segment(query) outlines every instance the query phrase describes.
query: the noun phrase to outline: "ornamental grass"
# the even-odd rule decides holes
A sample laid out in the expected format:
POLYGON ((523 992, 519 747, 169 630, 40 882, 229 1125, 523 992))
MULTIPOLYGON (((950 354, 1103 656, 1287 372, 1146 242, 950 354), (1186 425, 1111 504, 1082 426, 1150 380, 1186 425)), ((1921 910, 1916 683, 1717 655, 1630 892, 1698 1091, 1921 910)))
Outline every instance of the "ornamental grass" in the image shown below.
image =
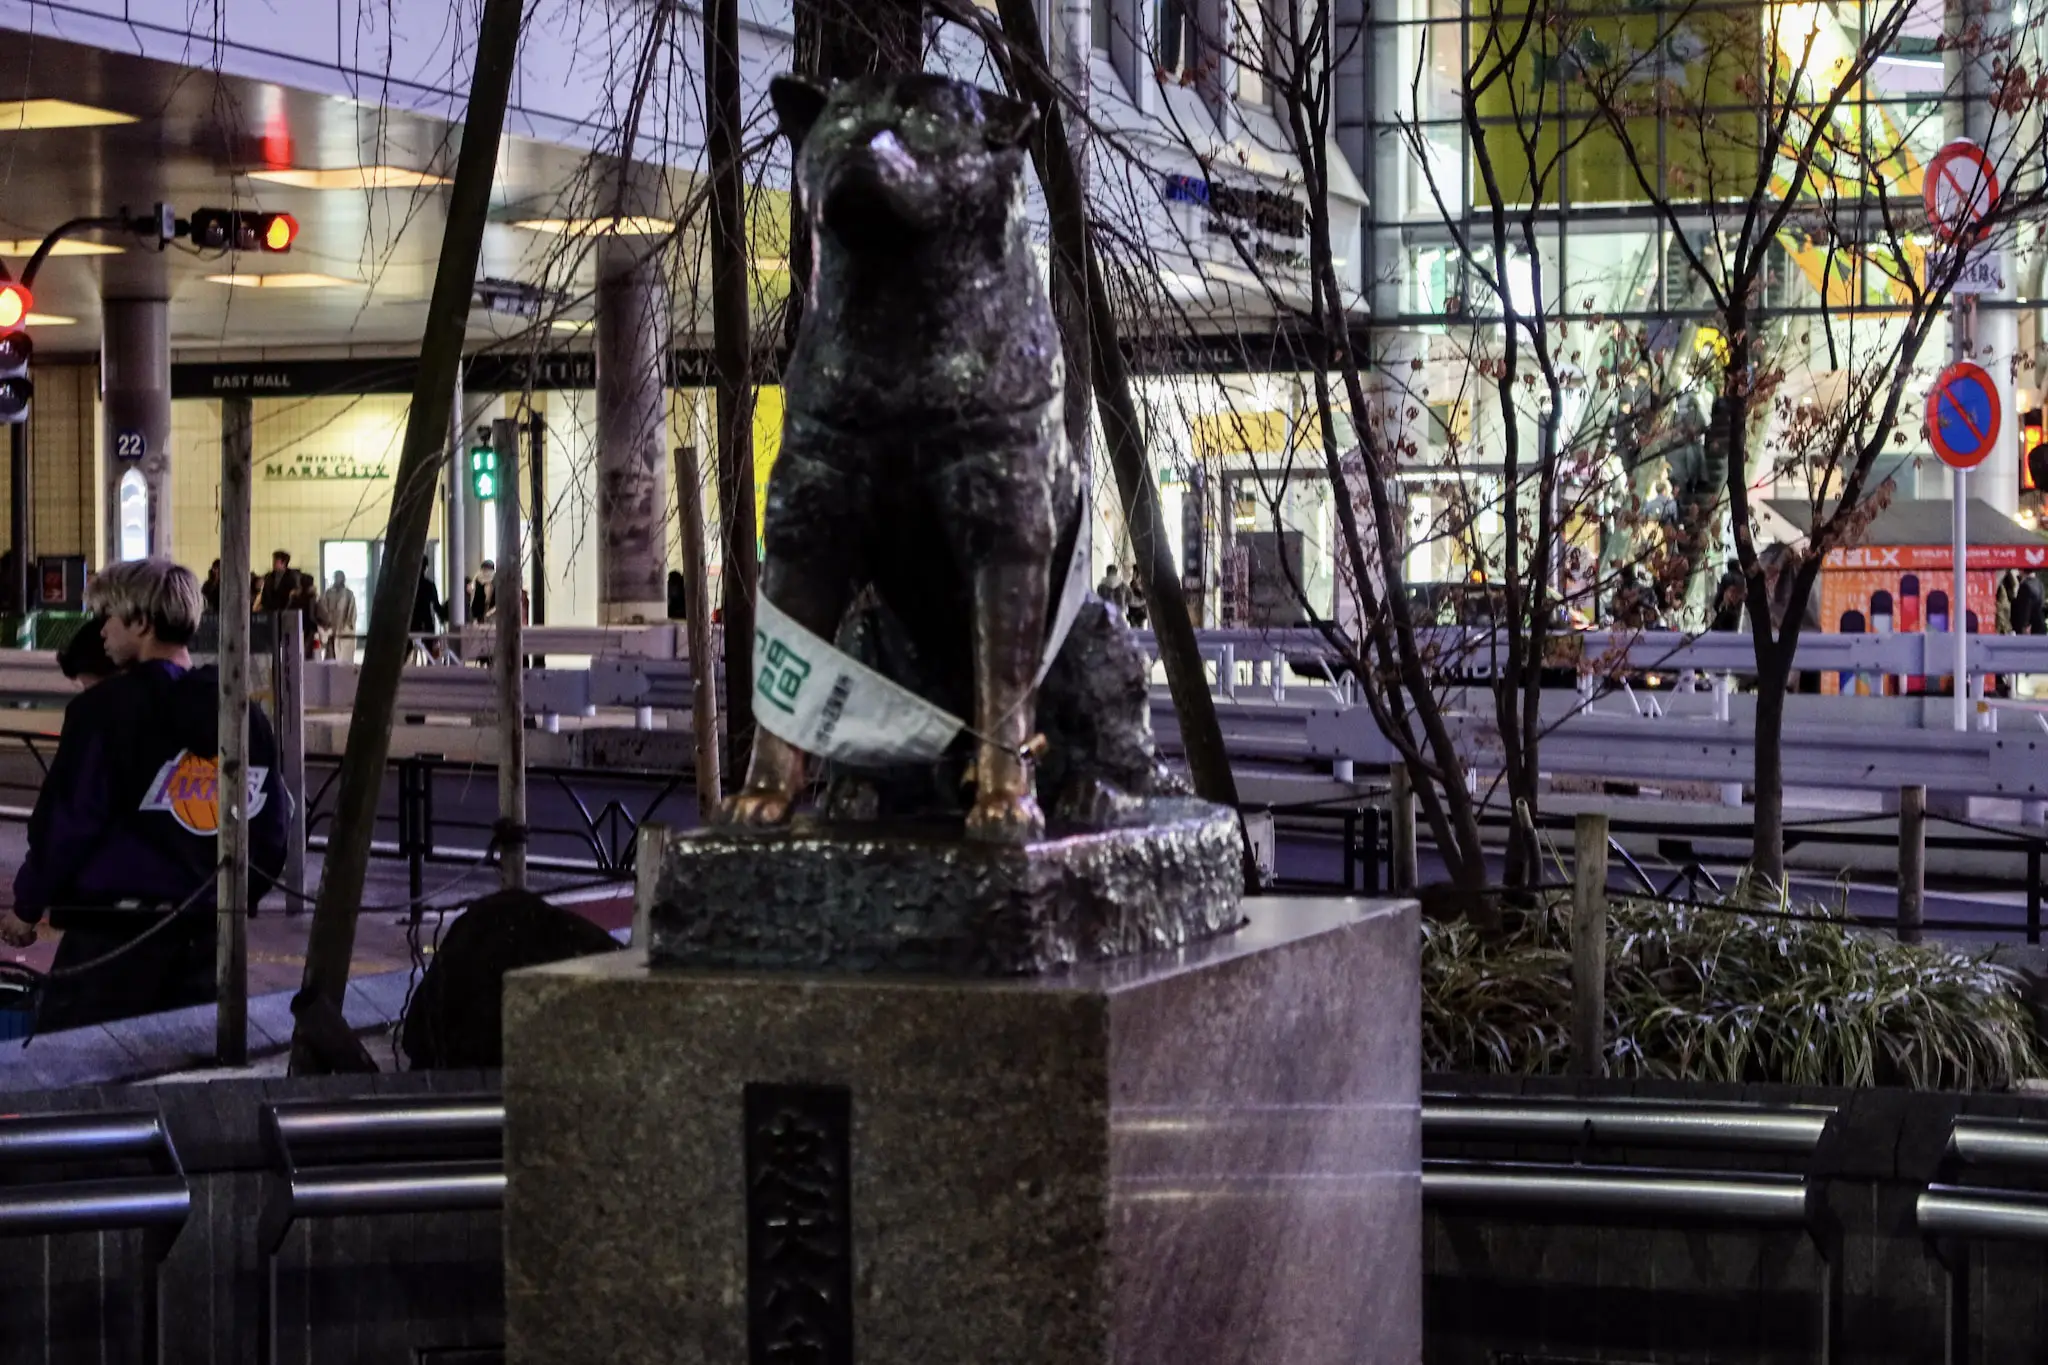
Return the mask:
MULTIPOLYGON (((1611 895, 1607 965, 1606 1069, 1609 1075, 1747 1083, 1994 1090, 2048 1075, 2048 1066, 2018 975, 1973 953, 1935 944, 1907 945, 1845 921, 1842 906, 1793 908, 1782 895, 1757 895, 1746 885, 1712 906, 1611 895)), ((1555 894, 1515 918, 1504 934, 1486 939, 1466 921, 1426 921, 1422 954, 1424 1066, 1430 1072, 1562 1074, 1570 1061, 1569 895, 1555 894)))

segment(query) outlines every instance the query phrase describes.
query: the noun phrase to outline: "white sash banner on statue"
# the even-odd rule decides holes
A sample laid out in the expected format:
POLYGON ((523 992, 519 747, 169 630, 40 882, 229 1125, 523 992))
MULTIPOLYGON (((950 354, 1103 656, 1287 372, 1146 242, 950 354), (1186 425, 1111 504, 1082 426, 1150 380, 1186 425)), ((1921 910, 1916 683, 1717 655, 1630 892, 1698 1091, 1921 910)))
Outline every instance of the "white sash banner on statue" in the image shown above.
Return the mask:
MULTIPOLYGON (((772 734, 806 752, 829 759, 865 766, 933 760, 941 755, 968 723, 866 666, 789 617, 763 594, 757 598, 755 654, 755 719, 772 734)), ((1087 599, 1087 561, 1078 544, 1069 562, 1033 687, 1042 681, 1087 599)))

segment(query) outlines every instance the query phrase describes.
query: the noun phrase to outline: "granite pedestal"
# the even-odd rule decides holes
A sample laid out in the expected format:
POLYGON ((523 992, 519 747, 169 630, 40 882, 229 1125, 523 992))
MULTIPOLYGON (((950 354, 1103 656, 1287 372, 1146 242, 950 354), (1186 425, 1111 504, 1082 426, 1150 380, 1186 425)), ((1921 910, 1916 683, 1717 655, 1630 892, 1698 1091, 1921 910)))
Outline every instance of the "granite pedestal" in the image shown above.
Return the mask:
POLYGON ((799 1361, 825 1365, 1236 1365, 1411 1365, 1421 1357, 1418 924, 1413 903, 1254 898, 1243 930, 1186 947, 1018 979, 651 968, 634 952, 518 972, 505 983, 508 1357, 513 1365, 635 1365, 799 1361))

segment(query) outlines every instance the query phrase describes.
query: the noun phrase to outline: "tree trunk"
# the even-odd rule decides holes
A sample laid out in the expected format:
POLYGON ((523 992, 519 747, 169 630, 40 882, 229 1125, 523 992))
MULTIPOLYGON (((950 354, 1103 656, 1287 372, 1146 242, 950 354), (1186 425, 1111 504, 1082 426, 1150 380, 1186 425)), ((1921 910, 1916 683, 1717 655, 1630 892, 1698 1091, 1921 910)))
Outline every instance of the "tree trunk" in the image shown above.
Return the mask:
POLYGON ((408 635, 419 580, 411 566, 423 563, 465 333, 522 27, 522 0, 486 0, 480 23, 471 92, 386 532, 386 569, 378 584, 352 715, 321 888, 310 929, 302 987, 294 1002, 293 1070, 327 1070, 361 1061, 315 1042, 335 1036, 350 965, 370 846, 389 750, 396 694, 409 646, 408 635))
POLYGON ((752 655, 755 589, 758 576, 757 515, 752 432, 754 400, 752 385, 745 200, 741 151, 744 118, 740 84, 737 0, 706 0, 703 11, 706 146, 711 178, 709 236, 715 364, 716 456, 722 552, 721 600, 726 678, 727 770, 743 774, 752 736, 752 655))
POLYGON ((1046 112, 1031 151, 1048 203, 1055 275, 1086 302, 1090 336, 1088 366, 1161 657, 1181 730, 1183 750, 1196 791, 1207 800, 1236 807, 1237 791, 1186 603, 1171 554, 1120 347, 1117 326, 1089 233, 1084 190, 1066 138, 1057 95, 1045 79, 1048 63, 1032 0, 998 0, 998 14, 1006 37, 1022 59, 1011 63, 1011 75, 1021 93, 1046 112))
POLYGON ((1788 642, 1780 642, 1775 648, 1759 649, 1754 740, 1754 829, 1751 870, 1775 888, 1784 885, 1784 809, 1782 735, 1792 651, 1788 642))

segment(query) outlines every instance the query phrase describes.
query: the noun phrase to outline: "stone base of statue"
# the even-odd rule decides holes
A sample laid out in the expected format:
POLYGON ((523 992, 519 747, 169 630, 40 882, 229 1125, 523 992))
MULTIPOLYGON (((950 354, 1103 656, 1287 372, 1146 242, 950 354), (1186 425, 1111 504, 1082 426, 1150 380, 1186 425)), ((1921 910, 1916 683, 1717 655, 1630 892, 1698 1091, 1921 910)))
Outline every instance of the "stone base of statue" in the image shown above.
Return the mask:
POLYGON ((1242 902, 1243 928, 1181 947, 1024 976, 650 967, 640 951, 529 969, 507 978, 505 1002, 507 1340, 511 1365, 620 1365, 797 1360, 834 1365, 1147 1365, 1163 1362, 1414 1365, 1421 1357, 1418 921, 1413 903, 1261 898, 1242 902))
POLYGON ((638 864, 652 880, 640 895, 649 956, 654 965, 1008 975, 1180 946, 1233 929, 1239 924, 1243 846, 1237 817, 1229 808, 1189 798, 1155 797, 1128 801, 1123 817, 1105 828, 1063 833, 1020 847, 964 840, 959 821, 831 823, 800 817, 792 828, 758 834, 720 829, 676 833, 650 830, 644 835, 638 864))

